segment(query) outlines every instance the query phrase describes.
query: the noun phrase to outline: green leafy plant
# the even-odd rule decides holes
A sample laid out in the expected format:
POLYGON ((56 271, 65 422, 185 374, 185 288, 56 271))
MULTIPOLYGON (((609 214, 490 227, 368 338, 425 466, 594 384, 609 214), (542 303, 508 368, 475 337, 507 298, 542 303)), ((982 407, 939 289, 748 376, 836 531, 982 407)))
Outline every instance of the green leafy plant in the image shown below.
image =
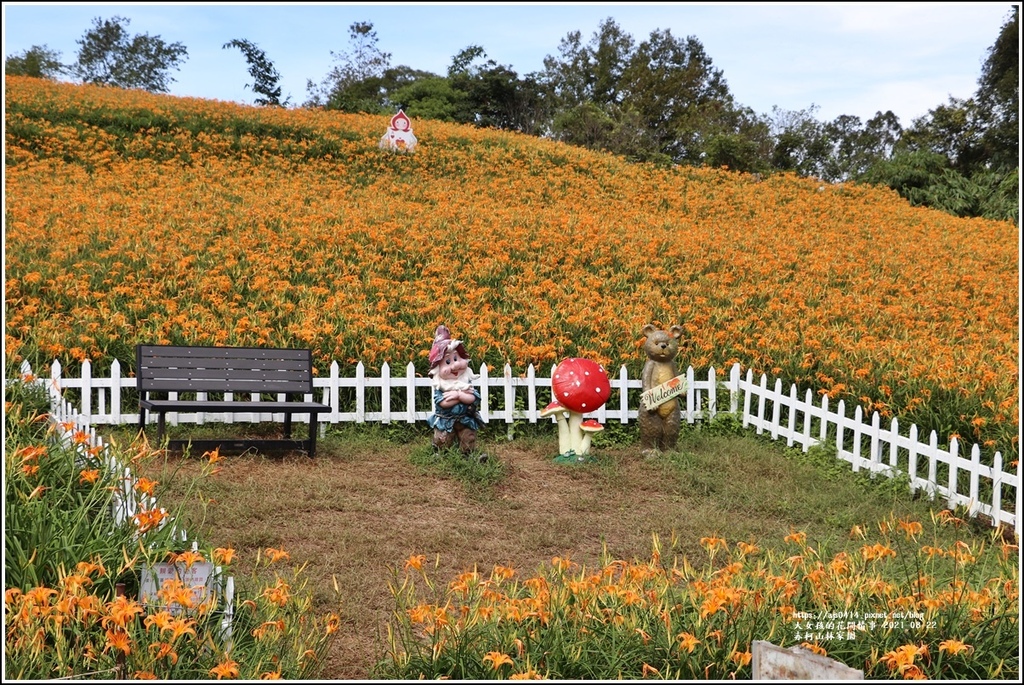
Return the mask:
MULTIPOLYGON (((224 577, 231 572, 235 554, 231 548, 182 550, 176 511, 169 512, 155 503, 159 483, 146 478, 126 479, 124 474, 155 454, 144 442, 96 447, 82 430, 56 425, 38 411, 38 391, 13 384, 7 387, 5 421, 5 675, 19 680, 76 677, 191 679, 276 677, 300 679, 317 676, 339 623, 336 614, 313 615, 301 568, 288 573, 277 570, 288 555, 284 550, 266 549, 256 560, 249 578, 240 578, 229 617, 224 577), (220 575, 197 595, 179 579, 166 580, 147 604, 140 596, 142 570, 165 562, 186 567, 207 561, 218 564, 220 575), (131 499, 136 505, 120 517, 114 515, 131 499), (54 430, 70 432, 70 441, 55 439, 54 430)), ((213 476, 219 456, 212 453, 200 477, 213 476)))

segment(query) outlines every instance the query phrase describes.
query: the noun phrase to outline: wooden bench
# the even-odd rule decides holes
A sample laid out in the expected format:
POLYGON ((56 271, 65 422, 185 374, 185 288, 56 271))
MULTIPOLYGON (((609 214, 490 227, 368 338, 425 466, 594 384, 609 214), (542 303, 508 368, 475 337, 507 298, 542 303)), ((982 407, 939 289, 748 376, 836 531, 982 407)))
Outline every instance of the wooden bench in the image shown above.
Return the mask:
POLYGON ((311 459, 315 456, 318 415, 332 409, 321 403, 304 401, 301 395, 313 393, 311 351, 307 349, 275 349, 195 346, 138 345, 136 349, 136 372, 140 411, 139 420, 140 431, 145 427, 147 410, 159 414, 157 442, 162 445, 165 433, 165 416, 168 411, 182 411, 236 413, 284 413, 284 439, 190 440, 168 441, 168 449, 180 449, 189 443, 194 449, 209 450, 219 448, 230 451, 252 447, 274 449, 304 449, 311 459), (309 414, 308 440, 292 440, 292 414, 309 414), (246 396, 239 400, 218 400, 200 399, 198 393, 238 393, 246 396), (170 399, 170 393, 192 397, 170 399), (289 396, 300 395, 298 401, 288 401, 289 396), (258 401, 249 401, 252 393, 257 393, 258 401), (274 395, 275 400, 262 399, 265 394, 274 395), (162 395, 163 399, 154 399, 152 395, 162 395))

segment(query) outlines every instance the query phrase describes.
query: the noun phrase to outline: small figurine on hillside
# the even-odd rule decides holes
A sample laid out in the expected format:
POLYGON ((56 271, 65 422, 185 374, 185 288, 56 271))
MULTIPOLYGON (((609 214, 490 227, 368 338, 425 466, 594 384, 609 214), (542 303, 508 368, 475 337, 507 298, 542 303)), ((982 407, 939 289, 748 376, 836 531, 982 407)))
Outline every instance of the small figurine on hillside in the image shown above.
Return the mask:
POLYGON ((391 119, 388 129, 379 141, 379 148, 388 149, 400 152, 413 152, 417 145, 417 139, 412 130, 410 118, 400 109, 391 119))
POLYGON ((434 429, 433 445, 436 450, 446 449, 457 444, 463 454, 469 456, 476 448, 476 435, 482 423, 479 411, 481 397, 479 391, 471 384, 477 377, 469 367, 469 357, 461 340, 451 338, 449 330, 445 325, 438 325, 429 355, 430 370, 428 374, 432 380, 434 405, 434 413, 429 419, 429 425, 434 429))
POLYGON ((659 451, 671 451, 675 449, 680 429, 681 413, 676 395, 686 388, 680 387, 682 380, 677 378, 676 356, 679 348, 679 339, 683 332, 682 326, 674 325, 667 330, 660 330, 649 323, 641 331, 646 337, 644 348, 647 358, 642 374, 642 390, 647 396, 642 400, 638 418, 642 455, 651 456, 659 451))

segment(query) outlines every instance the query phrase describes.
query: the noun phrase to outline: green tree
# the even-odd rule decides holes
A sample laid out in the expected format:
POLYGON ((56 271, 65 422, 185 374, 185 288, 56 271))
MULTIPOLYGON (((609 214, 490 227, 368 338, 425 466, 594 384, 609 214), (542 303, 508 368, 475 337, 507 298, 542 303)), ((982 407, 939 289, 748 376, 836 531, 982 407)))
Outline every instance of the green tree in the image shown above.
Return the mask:
POLYGON ((180 68, 179 64, 187 58, 187 49, 179 42, 168 44, 159 37, 146 34, 130 36, 125 27, 130 23, 129 19, 117 16, 107 20, 95 17, 92 29, 86 32, 77 42, 79 46, 78 59, 71 72, 85 83, 108 85, 123 88, 139 88, 153 92, 167 92, 172 79, 168 71, 180 68))
POLYGON ((360 112, 379 113, 385 108, 382 102, 385 74, 390 65, 391 54, 382 51, 377 46, 378 38, 371 22, 355 22, 349 26, 350 50, 338 54, 331 52, 335 62, 320 84, 314 84, 311 80, 307 81, 308 100, 304 105, 350 112, 360 112))
POLYGON ((693 35, 683 39, 674 38, 669 30, 654 30, 632 55, 622 77, 623 100, 637 110, 643 123, 653 132, 660 152, 668 155, 675 161, 698 165, 704 163, 707 152, 704 144, 711 136, 733 131, 731 118, 736 110, 721 71, 714 68, 701 43, 693 35))
POLYGON ((642 159, 660 159, 696 165, 729 161, 750 167, 760 164, 749 156, 757 155, 762 145, 741 142, 745 130, 763 137, 764 125, 735 105, 720 70, 714 68, 711 60, 696 37, 675 38, 669 30, 656 29, 639 44, 609 17, 601 23, 588 44, 583 44, 579 31, 569 33, 560 43, 558 57, 546 56, 540 82, 551 105, 551 134, 558 139, 642 159))
POLYGON ((45 44, 41 46, 33 46, 20 54, 10 56, 5 59, 5 73, 9 75, 27 76, 52 80, 56 80, 59 76, 67 71, 68 67, 60 62, 61 52, 50 49, 45 44))
POLYGON ((1006 170, 1019 168, 1019 6, 1014 5, 995 42, 989 49, 987 57, 983 65, 976 96, 980 109, 984 130, 980 143, 985 152, 984 156, 992 168, 1006 170))
POLYGON ((816 104, 805 110, 783 110, 774 106, 770 120, 771 133, 774 143, 770 161, 771 169, 778 171, 791 171, 803 176, 824 178, 825 171, 832 148, 832 141, 825 125, 815 118, 816 104))
POLYGON ((902 130, 897 116, 890 111, 878 113, 864 125, 858 116, 842 115, 824 126, 825 136, 831 143, 831 152, 824 161, 821 176, 824 180, 832 182, 856 179, 868 169, 875 164, 889 158, 900 137, 902 130))
POLYGON ((523 79, 509 66, 501 65, 492 60, 482 61, 487 57, 486 52, 481 46, 471 45, 456 54, 448 70, 448 79, 452 92, 456 94, 458 105, 455 109, 454 120, 461 123, 470 123, 483 127, 492 127, 523 132, 530 134, 539 134, 543 125, 543 114, 544 108, 539 85, 532 75, 523 79))
MULTIPOLYGON (((249 66, 249 72, 254 81, 251 87, 254 93, 259 95, 254 102, 258 105, 264 105, 281 106, 280 95, 281 97, 280 74, 272 63, 266 56, 264 51, 248 40, 234 39, 223 45, 223 49, 234 47, 241 51, 249 66)), ((246 87, 250 87, 247 83, 246 87)))
POLYGON ((449 78, 433 74, 400 85, 388 95, 395 109, 403 109, 410 117, 455 122, 468 107, 468 94, 453 88, 449 78))
POLYGON ((948 102, 930 110, 927 115, 914 120, 913 125, 900 137, 899 148, 906 151, 925 150, 946 156, 951 167, 961 173, 968 175, 984 161, 984 153, 981 142, 984 131, 984 120, 976 100, 950 97, 948 102))

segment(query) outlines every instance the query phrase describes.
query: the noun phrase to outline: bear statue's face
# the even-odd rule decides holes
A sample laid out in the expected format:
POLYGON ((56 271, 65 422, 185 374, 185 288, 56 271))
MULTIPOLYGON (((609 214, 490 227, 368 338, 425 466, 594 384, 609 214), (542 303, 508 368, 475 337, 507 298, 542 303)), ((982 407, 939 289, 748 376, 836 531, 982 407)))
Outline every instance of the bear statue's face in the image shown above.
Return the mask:
POLYGON ((662 330, 658 330, 650 333, 647 337, 645 344, 645 350, 648 358, 655 361, 664 362, 670 361, 675 358, 678 352, 678 339, 667 332, 662 330))

